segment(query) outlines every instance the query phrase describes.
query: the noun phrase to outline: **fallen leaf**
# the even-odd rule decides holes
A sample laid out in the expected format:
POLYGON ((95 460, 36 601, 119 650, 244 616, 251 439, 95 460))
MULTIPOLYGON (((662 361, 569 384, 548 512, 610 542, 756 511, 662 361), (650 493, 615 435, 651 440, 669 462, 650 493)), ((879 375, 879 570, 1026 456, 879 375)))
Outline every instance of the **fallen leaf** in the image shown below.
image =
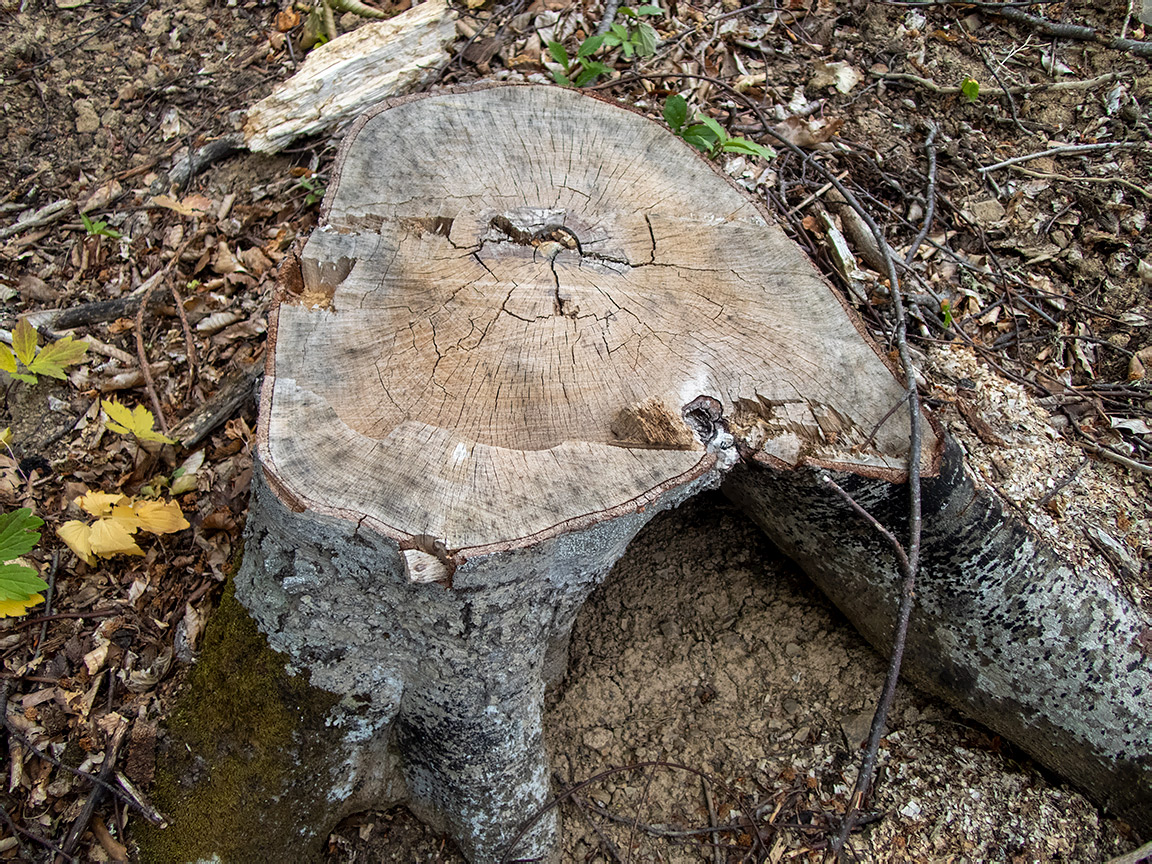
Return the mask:
POLYGON ((73 502, 90 515, 99 518, 111 514, 114 506, 128 499, 125 495, 117 493, 107 493, 100 491, 94 491, 78 497, 73 502))
POLYGON ((103 557, 109 557, 118 554, 136 555, 143 556, 143 552, 133 539, 131 535, 118 520, 102 519, 90 525, 89 541, 92 552, 103 557))
POLYGON ((796 117, 790 117, 775 126, 774 131, 784 139, 795 146, 810 149, 831 139, 836 133, 845 121, 841 118, 819 120, 796 117))
POLYGON ((841 93, 848 94, 862 79, 862 75, 858 72, 848 63, 844 61, 828 63, 817 59, 814 64, 815 72, 809 82, 809 86, 819 90, 832 86, 841 93))

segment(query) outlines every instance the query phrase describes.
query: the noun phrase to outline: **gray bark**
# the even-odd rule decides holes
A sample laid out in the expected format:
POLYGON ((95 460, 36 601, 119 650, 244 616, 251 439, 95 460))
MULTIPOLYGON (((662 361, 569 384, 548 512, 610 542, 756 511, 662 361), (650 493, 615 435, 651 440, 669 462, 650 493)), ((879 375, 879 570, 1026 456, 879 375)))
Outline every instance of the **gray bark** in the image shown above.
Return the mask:
MULTIPOLYGON (((1091 798, 1144 830, 1152 830, 1152 660, 1144 647, 1149 625, 1139 611, 1110 585, 1075 570, 1017 519, 1007 516, 995 494, 976 487, 965 469, 959 446, 948 440, 939 474, 923 481, 924 522, 921 570, 902 674, 1025 750, 1043 765, 1085 790, 1091 798)), ((723 488, 790 558, 794 559, 881 653, 890 652, 901 581, 890 545, 820 482, 821 470, 778 471, 752 462, 732 471, 723 488)), ((831 476, 897 537, 907 537, 907 488, 838 472, 831 476)))
MULTIPOLYGON (((719 483, 720 471, 712 471, 663 496, 648 508, 518 550, 470 559, 454 571, 451 586, 410 582, 397 542, 345 520, 291 511, 266 485, 262 471, 254 479, 244 562, 236 578, 236 593, 275 648, 308 673, 312 685, 343 697, 338 712, 342 725, 329 744, 345 755, 339 768, 315 779, 331 800, 346 801, 344 812, 403 801, 426 822, 453 837, 469 860, 482 864, 506 857, 551 856, 557 841, 556 810, 543 817, 513 850, 508 847, 519 826, 548 801, 550 782, 542 741, 541 713, 546 679, 565 669, 568 638, 575 616, 590 591, 601 582, 633 537, 655 514, 719 483), (391 738, 399 759, 383 760, 394 768, 380 772, 379 742, 391 738), (355 722, 348 721, 348 705, 355 706, 355 722)), ((312 825, 284 838, 284 861, 298 855, 304 837, 324 836, 330 825, 312 825)))

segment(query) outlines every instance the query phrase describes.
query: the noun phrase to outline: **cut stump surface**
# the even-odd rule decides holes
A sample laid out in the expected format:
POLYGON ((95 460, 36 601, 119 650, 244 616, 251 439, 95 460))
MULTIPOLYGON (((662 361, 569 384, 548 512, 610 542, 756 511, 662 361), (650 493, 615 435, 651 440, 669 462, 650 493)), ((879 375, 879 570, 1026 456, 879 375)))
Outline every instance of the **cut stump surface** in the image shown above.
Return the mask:
MULTIPOLYGON (((652 515, 730 477, 726 489, 883 650, 890 639, 900 581, 889 549, 818 482, 830 470, 898 534, 905 532, 909 424, 902 387, 838 296, 764 212, 667 129, 625 108, 554 87, 518 86, 432 94, 388 104, 360 119, 346 138, 320 223, 293 267, 286 268, 271 325, 246 552, 235 590, 272 645, 315 686, 341 697, 327 725, 329 762, 316 779, 330 803, 265 830, 292 851, 315 850, 335 817, 401 800, 456 841, 474 863, 554 856, 558 829, 554 808, 518 830, 550 797, 540 723, 544 686, 563 671, 570 625, 584 600, 652 515)), ((1152 800, 1152 721, 1148 719, 1149 663, 1130 647, 1147 623, 1111 587, 1084 583, 972 482, 956 449, 925 419, 925 473, 932 479, 924 551, 927 616, 910 634, 908 672, 1121 812, 1138 817, 1152 800)))

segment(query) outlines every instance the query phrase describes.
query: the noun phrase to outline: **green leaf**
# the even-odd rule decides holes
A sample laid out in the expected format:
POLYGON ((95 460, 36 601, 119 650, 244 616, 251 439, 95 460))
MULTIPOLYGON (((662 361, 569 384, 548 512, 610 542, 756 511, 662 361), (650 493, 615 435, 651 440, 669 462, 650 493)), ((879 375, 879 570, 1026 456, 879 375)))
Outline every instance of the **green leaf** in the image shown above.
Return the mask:
POLYGON ((38 339, 38 334, 25 317, 19 320, 12 332, 12 346, 16 356, 24 366, 29 367, 35 357, 35 352, 38 339))
POLYGON ((698 115, 697 120, 711 131, 714 135, 717 142, 722 145, 728 140, 728 134, 718 122, 712 118, 705 115, 698 115))
POLYGON ((612 29, 603 38, 603 47, 611 48, 626 44, 628 36, 627 31, 620 27, 620 25, 613 25, 612 29))
POLYGON ((630 60, 635 53, 635 47, 631 41, 624 41, 621 45, 623 55, 625 59, 630 60))
POLYGON ((39 592, 47 590, 48 586, 46 582, 39 577, 34 569, 23 565, 7 563, 0 566, 0 601, 7 600, 25 600, 39 592))
POLYGON ((576 87, 584 87, 589 85, 598 77, 611 71, 610 67, 600 62, 582 60, 584 68, 574 81, 576 87))
POLYGON ((980 89, 979 84, 976 80, 970 77, 966 77, 960 84, 962 94, 967 98, 970 103, 975 103, 978 101, 980 89))
POLYGON ((31 551, 40 540, 38 529, 44 525, 43 520, 35 516, 29 508, 21 508, 0 516, 0 561, 9 561, 24 555, 31 551))
MULTIPOLYGON (((704 152, 709 152, 715 143, 714 139, 700 134, 689 131, 685 131, 682 137, 684 141, 704 152)), ((689 127, 691 129, 696 127, 689 127)))
POLYGON ((22 382, 35 385, 38 380, 35 375, 24 373, 13 373, 11 377, 22 382))
POLYGON ((944 316, 943 327, 946 329, 953 327, 953 320, 951 304, 948 300, 941 301, 941 306, 944 316))
POLYGON ((562 66, 566 73, 569 68, 570 64, 569 56, 562 44, 556 41, 548 41, 547 46, 550 54, 555 61, 562 66))
POLYGON ((569 87, 573 86, 569 78, 565 75, 555 70, 552 74, 556 84, 563 87, 569 87))
POLYGON ((743 153, 760 157, 766 160, 770 160, 776 157, 776 153, 773 149, 741 137, 729 139, 722 144, 722 149, 727 152, 732 152, 743 153))
POLYGON ((688 117, 688 108, 686 100, 678 94, 669 95, 664 103, 663 115, 670 128, 676 133, 680 133, 688 117))
POLYGON ((635 18, 637 14, 631 7, 627 6, 618 6, 618 14, 631 18, 635 18))
MULTIPOLYGON (((43 520, 33 515, 29 508, 21 508, 0 517, 0 561, 9 562, 31 551, 40 540, 39 528, 43 526, 43 520)), ((41 591, 47 590, 48 586, 31 567, 15 563, 0 564, 0 601, 24 601, 41 591)))
POLYGON ((45 346, 28 366, 30 372, 60 379, 66 378, 64 368, 78 363, 88 349, 88 343, 81 341, 77 342, 69 335, 45 346))
POLYGON ((590 36, 583 41, 578 50, 577 55, 578 58, 586 58, 592 56, 595 52, 599 50, 605 39, 605 36, 590 36))
POLYGON ((652 26, 646 22, 640 22, 632 41, 636 48, 637 54, 642 57, 648 57, 653 55, 659 40, 658 34, 652 26))
POLYGON ((663 11, 659 6, 648 4, 638 7, 635 11, 637 16, 652 15, 663 15, 663 11))

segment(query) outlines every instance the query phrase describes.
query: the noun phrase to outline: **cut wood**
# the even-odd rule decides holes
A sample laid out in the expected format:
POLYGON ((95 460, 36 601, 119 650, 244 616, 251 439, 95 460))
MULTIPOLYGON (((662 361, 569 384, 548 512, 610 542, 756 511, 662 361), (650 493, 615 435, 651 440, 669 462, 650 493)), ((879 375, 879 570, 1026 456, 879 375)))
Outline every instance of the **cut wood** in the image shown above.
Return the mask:
MULTIPOLYGON (((568 633, 577 609, 652 515, 730 477, 728 490, 795 557, 880 647, 890 638, 897 581, 883 544, 816 483, 829 470, 899 532, 909 432, 903 388, 837 295, 766 214, 667 129, 625 108, 556 87, 521 86, 438 93, 383 105, 357 122, 345 140, 319 226, 283 279, 270 325, 246 552, 235 590, 269 640, 313 685, 338 695, 316 779, 332 806, 299 808, 280 833, 286 854, 322 837, 340 814, 400 800, 456 841, 476 863, 554 855, 558 826, 550 809, 513 849, 508 843, 550 796, 540 717, 545 682, 564 669, 568 633)), ((1149 660, 1128 645, 1139 617, 1115 594, 1099 595, 972 486, 956 453, 926 418, 924 469, 930 477, 922 605, 914 624, 913 673, 966 710, 1126 814, 1148 803, 1152 728, 1133 708, 1149 691, 1149 660)))
POLYGON ((361 113, 385 99, 412 91, 433 80, 450 58, 446 50, 455 37, 455 13, 444 0, 427 0, 390 19, 371 22, 312 50, 296 74, 275 86, 272 93, 249 109, 244 128, 244 141, 253 152, 277 153, 298 137, 327 132, 350 123, 361 113))

